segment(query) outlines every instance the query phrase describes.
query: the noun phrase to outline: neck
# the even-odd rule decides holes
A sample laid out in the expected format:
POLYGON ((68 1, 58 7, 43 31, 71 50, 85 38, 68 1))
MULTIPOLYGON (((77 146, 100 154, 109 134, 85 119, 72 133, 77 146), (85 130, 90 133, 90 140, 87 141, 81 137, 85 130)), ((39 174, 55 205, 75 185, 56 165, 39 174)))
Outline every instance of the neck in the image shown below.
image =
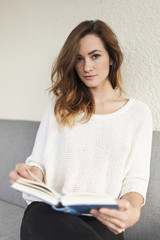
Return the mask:
POLYGON ((96 104, 102 103, 112 100, 119 98, 119 96, 114 89, 113 89, 111 84, 109 80, 106 80, 105 85, 104 85, 100 87, 95 88, 91 88, 91 91, 93 95, 95 103, 96 104))

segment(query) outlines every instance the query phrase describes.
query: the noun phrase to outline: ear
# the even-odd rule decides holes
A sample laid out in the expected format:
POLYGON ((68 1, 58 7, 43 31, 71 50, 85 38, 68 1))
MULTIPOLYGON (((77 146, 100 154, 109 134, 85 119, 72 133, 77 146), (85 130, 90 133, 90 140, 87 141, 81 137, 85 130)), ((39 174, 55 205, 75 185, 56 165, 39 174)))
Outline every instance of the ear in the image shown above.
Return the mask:
POLYGON ((109 64, 111 67, 113 65, 113 61, 110 57, 109 64))

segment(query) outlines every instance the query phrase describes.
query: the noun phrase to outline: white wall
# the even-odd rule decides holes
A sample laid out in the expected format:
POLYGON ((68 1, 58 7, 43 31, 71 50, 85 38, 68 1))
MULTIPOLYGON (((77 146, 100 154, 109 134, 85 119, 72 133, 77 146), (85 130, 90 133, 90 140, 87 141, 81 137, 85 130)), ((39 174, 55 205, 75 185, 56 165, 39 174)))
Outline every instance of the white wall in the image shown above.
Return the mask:
POLYGON ((160 86, 160 4, 159 0, 80 0, 0 0, 0 118, 13 119, 40 120, 47 104, 49 100, 48 94, 45 90, 50 86, 50 75, 52 63, 69 33, 79 22, 89 19, 100 19, 106 22, 112 27, 119 39, 120 44, 124 54, 124 61, 122 69, 124 88, 131 97, 137 98, 147 103, 150 107, 153 113, 154 129, 160 130, 160 96, 159 92, 160 86))

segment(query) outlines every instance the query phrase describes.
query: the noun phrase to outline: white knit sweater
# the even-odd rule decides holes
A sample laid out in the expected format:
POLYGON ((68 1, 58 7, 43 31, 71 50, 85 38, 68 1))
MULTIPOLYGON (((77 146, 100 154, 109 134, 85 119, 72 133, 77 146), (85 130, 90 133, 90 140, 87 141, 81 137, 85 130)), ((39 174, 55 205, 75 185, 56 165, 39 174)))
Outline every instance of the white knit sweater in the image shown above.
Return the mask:
MULTIPOLYGON (((39 128, 31 156, 27 158, 26 163, 29 165, 34 165, 39 167, 46 173, 46 183, 51 187, 61 194, 76 192, 92 192, 109 194, 115 198, 119 198, 129 192, 139 192, 145 199, 146 195, 149 177, 152 136, 152 116, 150 110, 147 105, 140 101, 130 98, 128 102, 120 109, 114 113, 102 115, 93 114, 90 120, 85 124, 77 122, 75 127, 71 129, 67 127, 59 131, 57 123, 54 114, 53 100, 49 103, 39 128)), ((24 195, 27 202, 33 201, 34 198, 24 195)))

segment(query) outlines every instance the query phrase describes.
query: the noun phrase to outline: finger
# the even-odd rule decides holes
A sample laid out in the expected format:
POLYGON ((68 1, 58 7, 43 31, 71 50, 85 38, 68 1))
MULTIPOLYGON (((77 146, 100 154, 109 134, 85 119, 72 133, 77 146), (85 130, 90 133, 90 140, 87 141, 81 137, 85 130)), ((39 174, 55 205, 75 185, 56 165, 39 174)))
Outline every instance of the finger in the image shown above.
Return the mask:
POLYGON ((113 218, 108 216, 102 215, 100 214, 99 216, 104 219, 104 221, 108 222, 109 223, 114 224, 117 228, 124 229, 126 226, 125 222, 122 220, 124 219, 120 220, 116 218, 113 218))
POLYGON ((89 212, 94 216, 98 216, 100 215, 102 217, 107 218, 105 217, 112 218, 120 219, 121 220, 122 218, 122 212, 119 211, 114 209, 104 208, 100 208, 99 210, 93 209, 89 212))
POLYGON ((105 215, 107 218, 107 216, 113 218, 115 218, 121 220, 123 219, 123 212, 115 209, 103 208, 102 207, 99 211, 99 214, 105 215))
POLYGON ((123 210, 121 211, 126 210, 130 207, 130 205, 129 201, 128 201, 124 199, 118 199, 116 200, 119 206, 120 210, 123 210))
POLYGON ((112 209, 102 208, 98 211, 99 210, 92 210, 91 212, 93 216, 97 217, 101 217, 105 222, 109 222, 115 225, 119 228, 122 229, 126 228, 126 224, 127 216, 125 212, 123 211, 119 211, 112 209))
POLYGON ((124 217, 124 213, 116 210, 110 209, 102 208, 99 210, 92 209, 90 212, 93 216, 97 218, 98 217, 102 218, 100 219, 106 222, 109 222, 115 225, 119 228, 123 228, 124 230, 125 226, 124 217))
POLYGON ((104 219, 104 221, 115 225, 117 228, 123 229, 127 226, 126 225, 124 221, 124 219, 122 216, 121 219, 115 218, 116 217, 111 217, 107 215, 101 214, 97 215, 102 219, 104 219))
POLYGON ((22 175, 23 172, 26 172, 27 166, 26 164, 22 163, 18 163, 17 165, 16 163, 15 172, 16 170, 18 174, 21 175, 22 175))
POLYGON ((123 230, 121 231, 120 229, 119 233, 115 230, 109 227, 107 227, 108 229, 116 235, 122 232, 123 232, 123 230))
POLYGON ((109 230, 115 234, 118 234, 114 231, 115 230, 109 227, 107 227, 109 230))
POLYGON ((112 223, 107 221, 103 218, 100 216, 95 217, 108 228, 115 234, 119 234, 123 232, 124 230, 124 228, 119 227, 116 225, 112 223))
POLYGON ((15 171, 16 171, 20 178, 21 177, 26 178, 32 180, 34 179, 29 175, 29 174, 27 170, 28 169, 31 167, 25 164, 21 163, 19 164, 17 164, 16 167, 15 171))
POLYGON ((20 178, 18 177, 20 177, 16 171, 12 171, 9 173, 10 181, 11 185, 12 184, 20 178))
POLYGON ((95 209, 91 209, 90 211, 90 215, 91 214, 95 216, 97 216, 99 214, 99 210, 95 209))
POLYGON ((39 180, 43 181, 44 177, 44 175, 42 171, 39 167, 35 166, 31 166, 30 169, 31 172, 35 175, 36 175, 36 176, 39 180))

